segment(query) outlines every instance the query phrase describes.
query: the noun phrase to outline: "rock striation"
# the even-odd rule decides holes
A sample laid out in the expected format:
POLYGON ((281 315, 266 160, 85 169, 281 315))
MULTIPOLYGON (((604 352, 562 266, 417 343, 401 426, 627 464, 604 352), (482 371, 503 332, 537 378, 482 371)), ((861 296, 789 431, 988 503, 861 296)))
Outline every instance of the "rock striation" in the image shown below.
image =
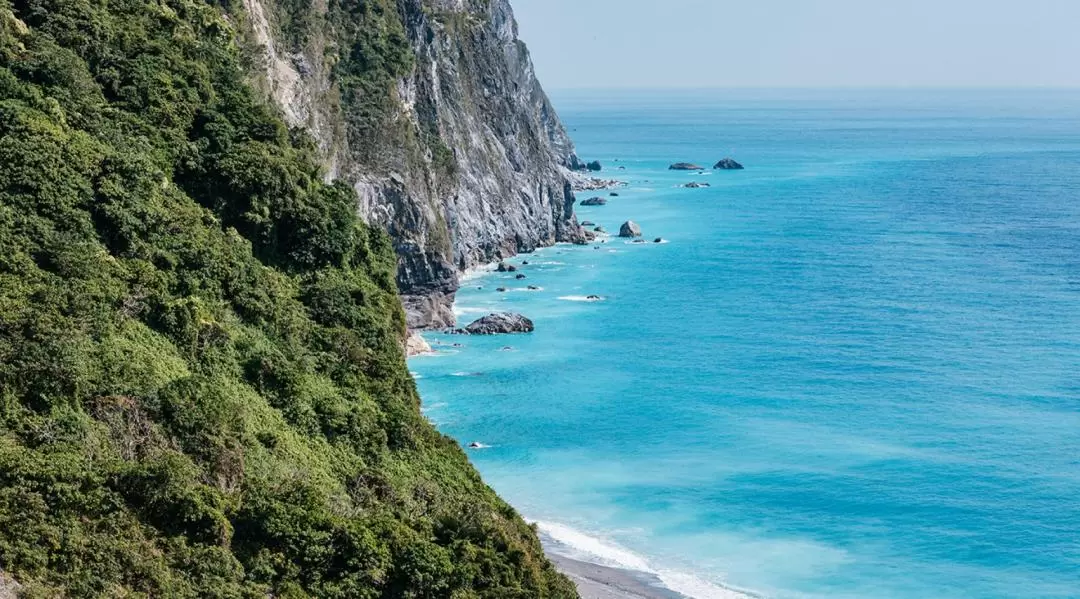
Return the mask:
POLYGON ((263 49, 264 86, 291 125, 310 130, 321 149, 329 178, 344 180, 358 191, 361 216, 389 231, 398 259, 397 282, 411 328, 442 328, 455 323, 451 306, 463 270, 558 242, 584 243, 585 236, 574 215, 573 170, 588 170, 575 153, 569 136, 536 78, 527 47, 517 38, 517 28, 509 0, 397 0, 397 8, 362 16, 387 34, 384 46, 393 51, 383 62, 395 67, 389 74, 374 71, 378 61, 355 58, 374 45, 337 24, 357 16, 336 14, 337 4, 316 3, 300 31, 280 31, 274 23, 294 23, 270 0, 243 0, 255 43, 263 49))

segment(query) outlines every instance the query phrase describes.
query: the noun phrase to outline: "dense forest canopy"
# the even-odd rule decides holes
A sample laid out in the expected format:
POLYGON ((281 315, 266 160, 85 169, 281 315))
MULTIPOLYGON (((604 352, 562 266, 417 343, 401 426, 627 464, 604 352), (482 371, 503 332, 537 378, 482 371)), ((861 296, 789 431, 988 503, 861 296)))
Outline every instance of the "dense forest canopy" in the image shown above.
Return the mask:
MULTIPOLYGON (((194 0, 0 0, 0 570, 15 579, 28 597, 574 597, 573 586, 545 560, 533 530, 483 484, 458 447, 424 420, 400 347, 405 325, 394 282, 395 259, 389 238, 356 218, 356 196, 348 186, 325 183, 311 139, 289 128, 253 88, 241 54, 242 8, 194 0)), ((383 29, 366 33, 348 75, 365 87, 384 80, 362 69, 407 68, 398 56, 388 64, 370 53, 402 47, 376 39, 383 29)), ((342 13, 367 11, 366 0, 339 0, 342 13)))

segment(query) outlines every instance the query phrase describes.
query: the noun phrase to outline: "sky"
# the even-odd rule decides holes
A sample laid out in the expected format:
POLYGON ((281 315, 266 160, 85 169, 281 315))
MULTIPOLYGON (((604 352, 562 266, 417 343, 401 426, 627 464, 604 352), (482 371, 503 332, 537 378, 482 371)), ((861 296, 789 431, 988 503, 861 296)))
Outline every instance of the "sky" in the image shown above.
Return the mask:
POLYGON ((715 87, 1080 87, 1080 0, 512 0, 522 38, 529 46, 542 84, 549 89, 715 87))

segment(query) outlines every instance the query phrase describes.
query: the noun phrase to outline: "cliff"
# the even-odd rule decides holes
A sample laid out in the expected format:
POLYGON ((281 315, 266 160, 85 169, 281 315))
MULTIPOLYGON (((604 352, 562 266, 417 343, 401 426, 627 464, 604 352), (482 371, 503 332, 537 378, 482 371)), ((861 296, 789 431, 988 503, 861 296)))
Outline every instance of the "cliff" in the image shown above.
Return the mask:
MULTIPOLYGON (((451 289, 454 268, 486 256, 557 238, 568 227, 552 162, 508 174, 494 167, 471 180, 488 158, 453 156, 458 134, 501 157, 492 139, 433 117, 418 48, 450 53, 451 39, 480 44, 496 22, 446 24, 464 33, 435 35, 437 14, 428 6, 350 0, 320 5, 210 2, 199 0, 0 0, 0 592, 30 597, 302 598, 572 598, 576 591, 546 560, 534 531, 480 479, 459 447, 427 423, 402 355, 407 320, 396 289, 451 289), (488 192, 499 176, 529 188, 534 216, 453 242, 461 223, 426 229, 428 223, 465 218, 442 204, 488 192), (259 36, 321 51, 308 55, 258 44, 259 36), (286 125, 281 112, 317 135, 286 125)), ((496 139, 532 140, 537 148, 556 146, 538 120, 530 133, 489 129, 496 139)), ((509 217, 509 202, 483 218, 509 217)), ((459 99, 458 111, 480 117, 465 106, 480 100, 459 99)))
POLYGON ((574 196, 567 178, 568 170, 581 167, 571 142, 535 76, 526 46, 517 37, 516 24, 508 0, 377 0, 351 5, 344 3, 287 4, 279 0, 245 0, 257 70, 263 74, 263 85, 292 125, 309 129, 318 141, 331 176, 346 181, 358 191, 363 219, 388 230, 393 238, 399 263, 397 279, 411 328, 445 327, 453 324, 452 303, 461 270, 559 241, 582 242, 585 236, 573 213, 574 196), (384 34, 374 40, 369 32, 373 26, 384 34))

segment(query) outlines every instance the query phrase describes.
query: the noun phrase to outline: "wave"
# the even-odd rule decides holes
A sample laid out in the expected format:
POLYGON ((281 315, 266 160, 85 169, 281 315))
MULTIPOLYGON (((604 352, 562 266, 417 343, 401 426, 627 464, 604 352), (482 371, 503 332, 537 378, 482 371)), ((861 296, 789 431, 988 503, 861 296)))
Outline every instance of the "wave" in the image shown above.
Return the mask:
POLYGON ((692 599, 758 599, 757 595, 716 584, 687 573, 670 570, 654 568, 646 558, 616 544, 594 537, 562 524, 537 521, 535 523, 541 533, 569 552, 568 557, 609 567, 640 572, 657 577, 669 589, 692 599))
POLYGON ((563 296, 556 298, 563 301, 582 302, 595 302, 604 301, 605 298, 597 296, 589 296, 572 295, 568 296, 563 296))

